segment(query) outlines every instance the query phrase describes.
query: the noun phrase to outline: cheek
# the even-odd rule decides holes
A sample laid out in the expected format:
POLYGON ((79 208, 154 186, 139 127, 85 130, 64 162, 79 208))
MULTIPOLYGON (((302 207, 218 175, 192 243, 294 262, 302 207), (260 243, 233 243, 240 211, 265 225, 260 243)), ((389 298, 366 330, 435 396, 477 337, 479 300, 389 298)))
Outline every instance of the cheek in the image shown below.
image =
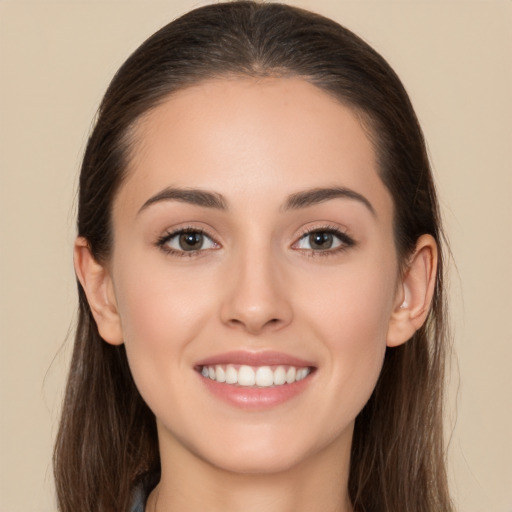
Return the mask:
POLYGON ((204 326, 205 319, 212 315, 211 294, 205 292, 206 283, 191 279, 186 272, 173 272, 169 265, 162 264, 146 265, 138 265, 134 262, 126 261, 116 267, 116 296, 128 359, 135 381, 144 397, 151 403, 151 389, 161 389, 159 383, 167 381, 181 367, 189 363, 186 354, 189 346, 204 326))
POLYGON ((386 338, 388 323, 387 309, 383 305, 375 296, 362 294, 352 294, 348 300, 340 300, 336 303, 331 302, 328 316, 323 308, 324 321, 320 326, 330 354, 334 372, 338 374, 344 380, 349 378, 357 380, 360 386, 367 381, 371 383, 377 380, 386 346, 386 338))
POLYGON ((314 282, 309 283, 309 294, 299 293, 308 299, 304 309, 311 312, 311 316, 316 319, 315 324, 324 331, 333 349, 346 347, 358 351, 374 345, 385 344, 387 331, 394 301, 396 282, 396 267, 392 259, 380 267, 378 262, 364 261, 346 268, 341 267, 335 271, 316 276, 316 287, 314 282))
POLYGON ((116 297, 126 343, 152 343, 163 342, 167 344, 174 339, 186 340, 193 335, 195 327, 200 325, 200 318, 211 305, 209 299, 211 295, 205 292, 205 287, 209 286, 197 271, 191 272, 175 267, 159 255, 149 258, 143 254, 139 257, 135 253, 133 257, 121 259, 115 266, 117 271, 114 277, 116 297))
POLYGON ((331 394, 335 402, 329 405, 346 418, 355 418, 371 395, 380 373, 386 349, 387 332, 394 301, 395 283, 395 267, 391 261, 384 272, 377 271, 374 265, 363 266, 359 269, 352 267, 349 273, 340 272, 339 276, 334 276, 324 289, 324 293, 315 292, 304 309, 304 315, 309 315, 309 324, 315 327, 315 336, 323 340, 330 383, 335 391, 331 394), (343 396, 343 408, 339 407, 341 400, 343 396))

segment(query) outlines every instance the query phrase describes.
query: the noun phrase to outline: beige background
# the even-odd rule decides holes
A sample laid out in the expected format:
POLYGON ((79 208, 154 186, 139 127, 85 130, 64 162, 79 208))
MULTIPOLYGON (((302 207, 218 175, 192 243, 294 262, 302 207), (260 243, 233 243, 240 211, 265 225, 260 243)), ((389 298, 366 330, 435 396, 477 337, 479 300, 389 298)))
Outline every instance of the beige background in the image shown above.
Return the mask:
MULTIPOLYGON (((203 2, 185 0, 164 2, 76 1, 5 2, 0 4, 0 248, 1 407, 0 460, 0 512, 55 511, 50 458, 71 344, 68 334, 75 310, 75 286, 71 263, 71 248, 74 235, 74 199, 79 161, 98 102, 116 68, 139 43, 171 18, 203 2)), ((452 269, 451 285, 456 353, 448 415, 452 428, 449 460, 452 490, 461 512, 512 512, 512 420, 511 393, 512 241, 511 124, 512 1, 384 1, 298 0, 294 3, 336 18, 370 42, 387 58, 406 84, 424 128, 429 145, 457 270, 452 269)))

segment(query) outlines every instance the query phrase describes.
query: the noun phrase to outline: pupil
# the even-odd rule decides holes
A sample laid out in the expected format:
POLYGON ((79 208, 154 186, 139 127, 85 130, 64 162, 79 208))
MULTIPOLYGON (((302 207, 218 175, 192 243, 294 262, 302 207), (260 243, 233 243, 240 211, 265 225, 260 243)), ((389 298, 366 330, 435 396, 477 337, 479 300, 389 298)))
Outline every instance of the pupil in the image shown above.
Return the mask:
POLYGON ((333 235, 329 233, 323 232, 318 232, 310 235, 310 245, 312 249, 328 249, 332 246, 333 242, 333 235))
POLYGON ((182 233, 179 240, 181 249, 188 251, 195 250, 201 247, 203 238, 203 235, 200 233, 182 233))

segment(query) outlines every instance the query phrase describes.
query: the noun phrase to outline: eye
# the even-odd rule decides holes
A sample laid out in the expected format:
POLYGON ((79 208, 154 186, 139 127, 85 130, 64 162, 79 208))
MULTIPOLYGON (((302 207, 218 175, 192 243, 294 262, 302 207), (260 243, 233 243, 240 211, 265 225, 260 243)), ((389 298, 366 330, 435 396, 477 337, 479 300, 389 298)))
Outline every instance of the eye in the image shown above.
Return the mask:
POLYGON ((218 248, 220 246, 210 238, 207 234, 200 230, 187 228, 165 234, 156 244, 163 249, 171 253, 182 255, 185 253, 194 253, 199 251, 218 248))
POLYGON ((294 246, 294 248, 318 252, 336 252, 336 250, 342 250, 354 245, 356 243, 347 234, 337 229, 331 228, 326 229, 316 229, 308 232, 303 235, 294 246))

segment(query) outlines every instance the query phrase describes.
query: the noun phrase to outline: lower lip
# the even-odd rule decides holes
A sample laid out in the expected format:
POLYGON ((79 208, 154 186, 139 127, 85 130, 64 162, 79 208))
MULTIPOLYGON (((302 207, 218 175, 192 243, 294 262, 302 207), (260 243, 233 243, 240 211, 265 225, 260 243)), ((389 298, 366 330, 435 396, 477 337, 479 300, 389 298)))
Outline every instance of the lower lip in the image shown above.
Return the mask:
POLYGON ((235 406, 242 409, 253 410, 261 410, 277 406, 286 402, 296 397, 307 388, 311 381, 312 374, 310 373, 307 377, 294 383, 268 387, 246 387, 221 383, 198 374, 203 383, 212 394, 231 405, 235 406))

